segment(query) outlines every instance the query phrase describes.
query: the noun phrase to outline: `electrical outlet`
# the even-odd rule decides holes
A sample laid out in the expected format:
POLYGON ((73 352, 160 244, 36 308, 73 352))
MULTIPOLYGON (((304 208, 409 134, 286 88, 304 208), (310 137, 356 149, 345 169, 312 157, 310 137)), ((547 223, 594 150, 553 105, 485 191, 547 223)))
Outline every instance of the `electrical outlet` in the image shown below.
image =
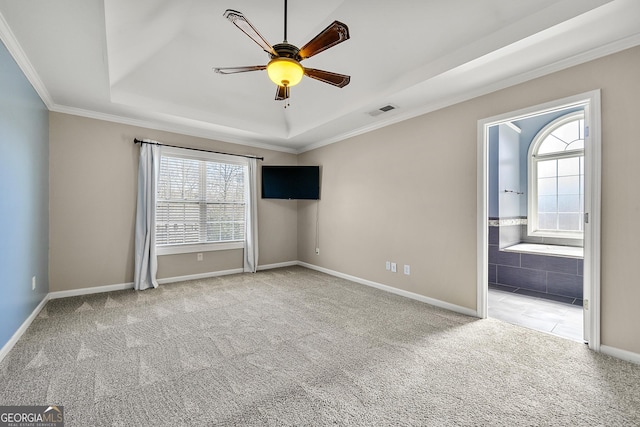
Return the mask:
POLYGON ((394 273, 398 272, 397 271, 397 264, 394 262, 392 262, 391 265, 391 271, 394 273))
POLYGON ((320 248, 317 247, 315 250, 315 254, 318 255, 320 254, 320 248))
POLYGON ((406 275, 410 275, 410 265, 404 265, 404 274, 406 275))
POLYGON ((391 264, 390 261, 386 261, 385 266, 385 267, 388 272, 391 268, 391 264))
POLYGON ((35 290, 36 288, 36 276, 33 276, 32 279, 32 290, 35 290))
POLYGON ((203 253, 197 253, 197 261, 203 261, 203 253))

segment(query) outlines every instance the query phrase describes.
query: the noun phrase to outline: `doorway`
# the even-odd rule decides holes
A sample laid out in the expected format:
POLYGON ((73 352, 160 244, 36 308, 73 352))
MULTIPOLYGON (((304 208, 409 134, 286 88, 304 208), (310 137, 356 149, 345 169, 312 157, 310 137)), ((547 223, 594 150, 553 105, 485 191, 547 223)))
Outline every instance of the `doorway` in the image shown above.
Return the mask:
POLYGON ((599 349, 600 181, 600 92, 591 92, 480 120, 478 128, 478 317, 485 318, 489 315, 499 318, 505 313, 513 315, 517 310, 499 312, 510 302, 534 317, 527 326, 551 332, 549 323, 554 319, 566 325, 551 325, 569 338, 579 340, 570 324, 582 321, 582 338, 593 349, 599 349), (533 297, 540 301, 538 305, 523 306, 522 297, 525 304, 533 297), (495 310, 495 316, 490 312, 489 297, 495 310), (575 306, 554 306, 558 301, 575 306), (536 313, 540 313, 543 319, 535 320, 536 313), (576 136, 570 136, 571 132, 579 132, 576 136))

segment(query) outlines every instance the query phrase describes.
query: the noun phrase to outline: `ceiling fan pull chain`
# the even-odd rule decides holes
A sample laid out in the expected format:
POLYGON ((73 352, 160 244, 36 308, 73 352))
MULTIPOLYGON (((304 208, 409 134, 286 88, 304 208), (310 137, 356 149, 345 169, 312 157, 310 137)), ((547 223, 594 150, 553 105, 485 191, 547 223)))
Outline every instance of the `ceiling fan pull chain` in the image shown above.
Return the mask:
POLYGON ((288 86, 284 86, 285 90, 284 108, 286 109, 286 108, 290 107, 290 87, 288 86))

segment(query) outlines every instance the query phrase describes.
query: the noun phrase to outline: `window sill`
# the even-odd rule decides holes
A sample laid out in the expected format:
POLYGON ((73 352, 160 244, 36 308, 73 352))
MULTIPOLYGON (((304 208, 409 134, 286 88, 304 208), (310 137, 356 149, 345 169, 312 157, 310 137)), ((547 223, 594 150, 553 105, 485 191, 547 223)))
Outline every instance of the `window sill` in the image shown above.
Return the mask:
POLYGON ((584 253, 584 248, 580 247, 576 247, 555 245, 539 244, 525 243, 521 243, 502 249, 502 251, 520 253, 545 255, 565 257, 570 258, 583 259, 584 253))
POLYGON ((163 255, 168 255, 188 253, 205 252, 239 249, 244 249, 244 241, 235 241, 233 242, 213 243, 182 245, 160 246, 156 247, 156 254, 160 256, 163 255))
POLYGON ((572 239, 583 240, 584 236, 584 232, 580 231, 549 231, 529 229, 527 235, 530 237, 537 237, 563 239, 572 239))

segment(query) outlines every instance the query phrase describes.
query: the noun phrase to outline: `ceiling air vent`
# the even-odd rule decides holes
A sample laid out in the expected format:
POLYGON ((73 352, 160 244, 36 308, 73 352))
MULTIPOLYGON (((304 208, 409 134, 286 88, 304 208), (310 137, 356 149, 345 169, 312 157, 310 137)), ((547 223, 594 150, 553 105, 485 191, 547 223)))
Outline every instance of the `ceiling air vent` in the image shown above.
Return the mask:
POLYGON ((385 106, 384 106, 372 111, 368 112, 367 114, 374 117, 392 110, 396 109, 397 107, 393 105, 389 104, 385 106))

